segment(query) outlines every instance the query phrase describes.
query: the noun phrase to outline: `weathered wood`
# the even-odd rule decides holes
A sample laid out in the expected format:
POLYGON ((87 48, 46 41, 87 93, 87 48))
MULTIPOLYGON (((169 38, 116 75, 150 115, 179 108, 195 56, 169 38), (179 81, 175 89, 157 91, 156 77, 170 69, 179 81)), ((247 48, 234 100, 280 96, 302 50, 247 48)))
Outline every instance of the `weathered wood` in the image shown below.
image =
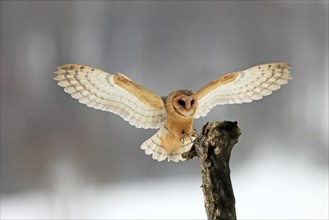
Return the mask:
POLYGON ((190 151, 185 153, 183 157, 187 159, 191 159, 195 156, 198 156, 202 178, 202 186, 204 197, 206 212, 209 220, 236 220, 235 199, 230 177, 230 169, 229 164, 232 148, 238 141, 240 134, 241 134, 236 122, 223 121, 221 122, 208 123, 203 126, 202 132, 196 139, 193 146, 190 151))

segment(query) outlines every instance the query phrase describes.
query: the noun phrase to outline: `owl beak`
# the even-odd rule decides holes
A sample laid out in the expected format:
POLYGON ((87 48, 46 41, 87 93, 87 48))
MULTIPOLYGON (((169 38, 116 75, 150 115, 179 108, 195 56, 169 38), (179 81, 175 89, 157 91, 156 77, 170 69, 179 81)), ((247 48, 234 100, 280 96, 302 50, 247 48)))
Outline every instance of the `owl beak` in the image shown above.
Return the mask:
POLYGON ((185 103, 185 108, 187 111, 191 109, 191 103, 192 102, 188 101, 186 102, 185 103))

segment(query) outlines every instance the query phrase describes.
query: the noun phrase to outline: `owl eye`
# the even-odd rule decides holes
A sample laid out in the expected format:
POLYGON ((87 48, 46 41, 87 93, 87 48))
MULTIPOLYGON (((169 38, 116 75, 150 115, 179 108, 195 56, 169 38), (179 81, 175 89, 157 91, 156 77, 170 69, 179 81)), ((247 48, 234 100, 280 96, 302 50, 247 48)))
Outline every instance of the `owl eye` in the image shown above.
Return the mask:
POLYGON ((185 107, 185 101, 181 100, 179 100, 178 103, 180 105, 183 107, 185 107))
POLYGON ((194 100, 192 98, 191 103, 191 107, 194 103, 194 100))

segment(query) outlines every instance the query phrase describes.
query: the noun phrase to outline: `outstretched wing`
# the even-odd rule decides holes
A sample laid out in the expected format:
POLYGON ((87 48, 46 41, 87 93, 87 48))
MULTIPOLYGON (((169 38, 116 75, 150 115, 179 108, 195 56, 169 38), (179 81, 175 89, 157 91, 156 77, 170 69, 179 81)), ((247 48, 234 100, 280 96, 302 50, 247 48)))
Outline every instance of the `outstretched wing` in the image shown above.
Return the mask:
POLYGON ((164 105, 161 97, 155 94, 135 83, 123 74, 116 75, 94 68, 82 65, 74 64, 66 64, 59 67, 54 78, 58 83, 59 86, 64 87, 64 91, 70 94, 81 103, 93 108, 114 113, 119 115, 125 120, 139 128, 160 128, 163 122, 165 115, 164 105))
POLYGON ((287 83, 289 79, 292 79, 290 72, 291 65, 284 63, 270 63, 255 66, 242 71, 235 72, 227 74, 218 79, 211 82, 199 91, 197 92, 198 100, 198 107, 195 116, 197 118, 205 116, 211 109, 217 105, 224 104, 246 103, 261 99, 265 96, 270 95, 274 90, 278 90, 282 85, 287 83))

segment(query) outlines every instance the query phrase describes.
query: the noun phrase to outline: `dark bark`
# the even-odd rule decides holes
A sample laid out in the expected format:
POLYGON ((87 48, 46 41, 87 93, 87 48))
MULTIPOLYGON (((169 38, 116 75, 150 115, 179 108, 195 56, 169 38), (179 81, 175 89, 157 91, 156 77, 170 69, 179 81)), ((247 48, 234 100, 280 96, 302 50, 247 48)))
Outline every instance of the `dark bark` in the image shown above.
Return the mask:
POLYGON ((196 139, 193 146, 190 151, 185 153, 183 157, 187 159, 191 159, 196 155, 199 159, 202 178, 202 187, 204 196, 206 213, 207 213, 208 219, 215 220, 236 220, 235 199, 230 177, 230 169, 229 164, 232 148, 238 141, 240 134, 241 134, 236 122, 224 121, 221 122, 208 123, 203 127, 202 132, 196 139))

